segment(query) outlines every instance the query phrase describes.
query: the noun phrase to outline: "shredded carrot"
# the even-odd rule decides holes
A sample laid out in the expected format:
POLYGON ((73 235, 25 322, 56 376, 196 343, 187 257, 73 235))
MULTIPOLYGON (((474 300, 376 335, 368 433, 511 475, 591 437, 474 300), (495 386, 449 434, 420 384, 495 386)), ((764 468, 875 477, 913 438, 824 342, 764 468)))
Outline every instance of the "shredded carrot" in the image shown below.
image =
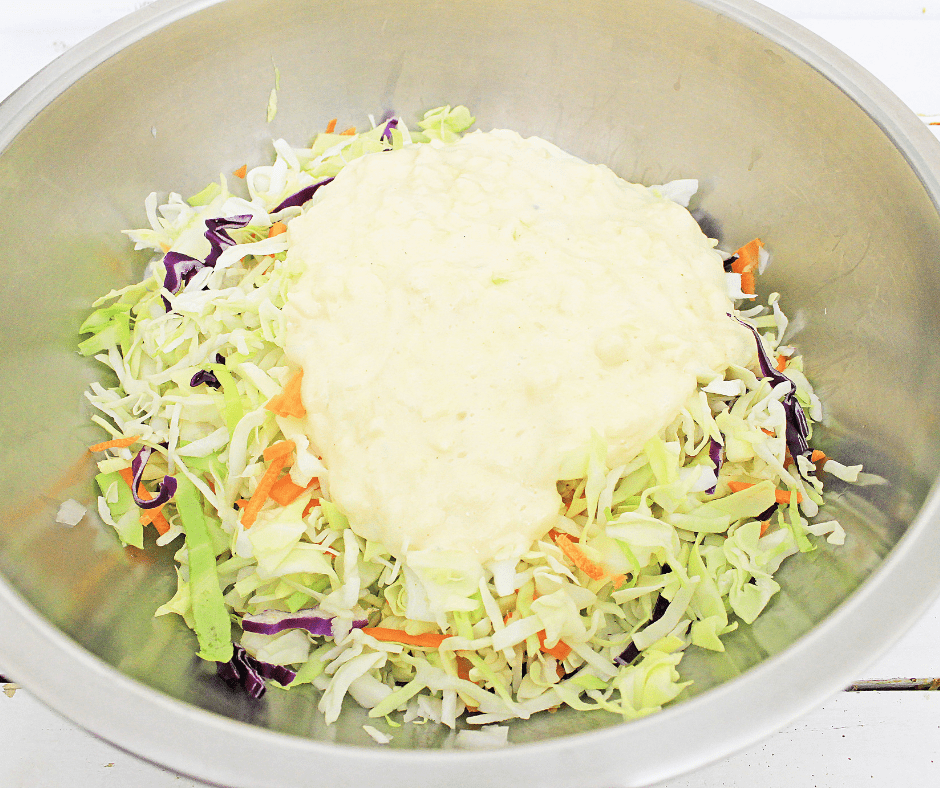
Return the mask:
POLYGON ((567 644, 559 640, 555 646, 551 648, 546 648, 545 643, 548 636, 544 629, 537 633, 537 637, 542 651, 558 660, 564 660, 569 656, 572 650, 567 644))
POLYGON ((247 165, 243 164, 241 167, 233 171, 233 176, 243 179, 247 176, 247 165))
POLYGON ((777 371, 781 372, 785 371, 787 365, 788 357, 781 354, 777 356, 776 363, 776 367, 777 371))
POLYGON ((341 135, 347 136, 351 136, 355 134, 356 132, 356 126, 352 126, 341 132, 341 135))
POLYGON ((732 271, 736 273, 742 273, 746 271, 757 271, 759 264, 759 251, 764 247, 763 243, 759 238, 755 238, 747 244, 738 249, 735 253, 738 259, 732 263, 732 271))
POLYGON ((770 524, 770 520, 766 521, 762 521, 760 531, 760 538, 764 536, 770 524))
POLYGON ((271 499, 282 506, 286 506, 293 502, 305 492, 318 485, 318 479, 313 479, 307 487, 302 487, 294 483, 288 473, 278 479, 272 487, 270 494, 271 499))
POLYGON ((274 397, 265 405, 265 409, 269 410, 280 416, 287 417, 291 416, 299 418, 305 416, 306 412, 301 399, 301 391, 303 372, 302 370, 296 373, 287 384, 282 392, 274 397))
POLYGON ((745 294, 752 295, 756 294, 756 284, 755 275, 759 267, 759 252, 763 245, 761 239, 754 239, 736 251, 737 259, 732 263, 731 271, 741 275, 741 289, 745 294))
POLYGON ((828 458, 826 454, 822 451, 817 449, 818 450, 813 450, 811 455, 810 460, 813 464, 825 463, 828 458))
POLYGON ((290 454, 294 451, 296 447, 294 442, 290 440, 284 440, 271 445, 263 451, 263 456, 266 461, 272 461, 290 454))
MULTIPOLYGON (((775 496, 776 502, 780 504, 790 504, 794 491, 775 489, 775 496)), ((728 481, 729 489, 733 492, 738 492, 754 486, 754 483, 735 481, 728 481)), ((797 491, 795 493, 797 503, 801 503, 803 499, 802 494, 797 491)))
MULTIPOLYGON (((134 475, 131 467, 127 467, 119 470, 118 472, 121 477, 127 484, 129 488, 133 489, 133 481, 134 475)), ((138 496, 145 500, 149 500, 152 497, 150 493, 140 485, 138 487, 138 496)))
POLYGON ((235 501, 235 506, 241 509, 245 508, 249 504, 249 500, 241 498, 235 501))
POLYGON ((379 627, 365 627, 360 631, 381 641, 396 642, 417 647, 437 649, 448 636, 436 633, 424 633, 417 635, 411 635, 403 630, 379 627))
POLYGON ((559 532, 554 538, 555 543, 562 551, 575 565, 579 569, 592 579, 599 580, 609 575, 603 567, 586 556, 581 548, 573 542, 571 538, 567 535, 559 532))
POLYGON ((774 431, 766 429, 767 428, 761 428, 761 431, 766 435, 772 437, 776 436, 775 435, 774 431))
POLYGON ((617 589, 621 587, 626 580, 626 575, 622 574, 616 574, 611 576, 611 582, 614 588, 617 589))
POLYGON ((128 447, 139 440, 140 436, 128 436, 114 439, 95 444, 88 449, 92 452, 98 452, 113 448, 124 448, 128 447))
MULTIPOLYGON (((145 509, 141 509, 140 522, 144 525, 152 523, 160 535, 166 534, 170 527, 168 522, 162 514, 163 505, 149 510, 145 509)), ((133 470, 129 467, 118 470, 118 472, 129 488, 133 489, 133 481, 134 477, 133 470)), ((138 497, 146 501, 153 498, 152 494, 139 483, 137 493, 138 497)))
POLYGON ((161 511, 162 506, 151 510, 141 510, 140 521, 142 525, 153 524, 158 533, 162 535, 168 532, 171 527, 161 511))
POLYGON ((469 659, 460 655, 456 655, 456 669, 458 678, 467 681, 471 681, 469 674, 472 667, 472 664, 469 659))
POLYGON ((278 222, 274 222, 269 230, 268 237, 274 237, 287 232, 287 227, 285 223, 280 221, 276 221, 278 222))
POLYGON ((332 118, 326 126, 325 133, 329 134, 334 132, 336 127, 337 122, 337 118, 332 118))
MULTIPOLYGON (((243 511, 241 522, 245 529, 250 528, 254 523, 261 508, 268 499, 271 489, 278 478, 282 469, 287 465, 290 457, 290 451, 286 451, 277 455, 270 463, 258 484, 254 493, 243 511)), ((287 443, 293 443, 289 441, 282 441, 278 446, 287 443)))
POLYGON ((747 295, 756 295, 756 280, 752 271, 746 271, 741 274, 741 292, 747 295))

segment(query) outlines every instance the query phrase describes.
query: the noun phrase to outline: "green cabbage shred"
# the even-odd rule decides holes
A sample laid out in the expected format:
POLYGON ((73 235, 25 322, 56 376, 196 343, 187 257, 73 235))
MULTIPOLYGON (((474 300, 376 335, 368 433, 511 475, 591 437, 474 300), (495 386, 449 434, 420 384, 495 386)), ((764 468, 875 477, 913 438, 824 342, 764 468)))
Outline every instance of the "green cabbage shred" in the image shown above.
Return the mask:
MULTIPOLYGON (((275 162, 250 169, 241 192, 231 192, 224 176, 187 200, 174 193, 161 203, 152 194, 145 203, 150 226, 126 234, 153 257, 142 282, 105 295, 82 326, 80 350, 114 371, 114 385, 93 384, 87 396, 101 414, 94 419, 113 436, 135 436, 154 451, 143 483, 171 474, 180 481, 176 496, 162 510, 169 526, 156 545, 176 544, 178 591, 156 613, 179 615, 195 632, 202 659, 223 662, 232 656, 233 636, 253 657, 298 670, 293 686, 313 684, 327 722, 336 720, 346 694, 392 725, 430 720, 453 727, 462 716, 471 724, 495 723, 566 705, 581 710, 606 710, 629 720, 655 711, 678 698, 688 684, 678 670, 687 647, 722 651, 724 635, 754 621, 780 587, 772 577, 784 559, 812 548, 819 537, 840 544, 845 533, 835 520, 815 521, 822 487, 811 462, 803 474, 786 462, 782 398, 754 369, 730 368, 723 379, 701 387, 682 411, 627 467, 609 468, 604 438, 594 432, 583 457, 572 460, 581 478, 558 483, 563 503, 556 532, 545 536, 516 562, 495 562, 482 570, 458 552, 419 551, 404 561, 350 531, 346 518, 314 482, 324 470, 295 419, 276 416, 264 406, 292 377, 284 355, 285 295, 301 272, 286 256, 286 234, 267 237, 274 221, 290 222, 301 210, 271 211, 288 196, 338 172, 352 159, 407 145, 452 143, 475 122, 465 106, 427 111, 413 133, 400 120, 351 135, 319 133, 307 149, 275 141, 275 162), (241 526, 237 501, 250 498, 266 469, 263 449, 287 438, 297 443, 290 479, 306 491, 286 507, 268 500, 250 531, 241 526), (168 249, 202 259, 206 254, 205 219, 251 214, 249 226, 230 232, 237 243, 176 294, 163 290, 163 253, 168 249), (240 631, 242 616, 313 609, 333 619, 333 638, 291 629, 272 636, 240 631), (448 636, 436 650, 377 639, 353 623, 364 619, 371 626, 448 636), (592 577, 572 561, 563 547, 571 545, 604 573, 592 577), (724 443, 725 459, 717 478, 708 451, 713 439, 724 443), (801 494, 804 503, 778 506, 770 515, 777 489, 801 494), (200 369, 215 373, 221 388, 189 385, 200 369), (753 484, 731 493, 730 480, 753 484), (623 666, 616 659, 626 652, 636 655, 623 666)), ((99 511, 123 543, 143 547, 144 531, 121 471, 139 447, 110 449, 99 462, 99 511)), ((769 352, 778 351, 787 324, 774 293, 765 307, 739 303, 738 316, 760 329, 769 352)), ((809 418, 819 420, 819 403, 793 354, 786 367, 809 418)), ((834 463, 840 479, 855 480, 859 469, 834 463)))

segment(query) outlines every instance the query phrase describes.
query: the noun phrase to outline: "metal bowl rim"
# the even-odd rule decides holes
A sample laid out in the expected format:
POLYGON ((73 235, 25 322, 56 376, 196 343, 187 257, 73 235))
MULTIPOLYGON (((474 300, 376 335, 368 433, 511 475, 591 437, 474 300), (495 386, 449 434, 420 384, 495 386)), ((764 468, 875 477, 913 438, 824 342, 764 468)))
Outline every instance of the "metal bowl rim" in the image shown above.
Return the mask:
MULTIPOLYGON (((449 784, 457 768, 472 768, 479 784, 502 784, 514 774, 528 774, 535 782, 584 785, 584 765, 593 765, 599 780, 616 780, 623 746, 629 739, 632 754, 648 752, 664 732, 684 746, 670 762, 647 762, 629 774, 630 784, 647 784, 673 777, 748 746, 805 713, 857 677, 859 671, 887 650, 926 609, 940 591, 940 579, 931 581, 932 555, 940 553, 940 485, 934 484, 917 518, 880 567, 829 617, 785 651, 731 681, 649 717, 609 728, 485 752, 380 749, 333 745, 267 730, 195 708, 128 678, 81 647, 44 618, 0 577, 0 629, 11 636, 4 638, 4 668, 49 706, 80 726, 145 759, 203 779, 236 784, 289 784, 305 772, 286 757, 293 752, 305 763, 317 763, 318 777, 366 783, 380 767, 391 784, 407 784, 415 767, 423 769, 427 784, 449 784), (820 672, 831 643, 859 641, 859 631, 881 648, 858 653, 820 672), (746 729, 727 737, 720 725, 703 730, 703 714, 712 719, 748 719, 746 729), (199 741, 217 756, 210 762, 190 748, 180 748, 179 741, 199 741), (758 703, 772 685, 773 703, 758 703)), ((877 79, 830 44, 784 16, 751 0, 684 0, 738 22, 797 56, 854 100, 882 130, 907 161, 936 206, 940 206, 940 146, 916 115, 877 79)), ((105 60, 151 33, 225 0, 157 0, 112 24, 65 52, 0 104, 0 152, 60 93, 105 60)))

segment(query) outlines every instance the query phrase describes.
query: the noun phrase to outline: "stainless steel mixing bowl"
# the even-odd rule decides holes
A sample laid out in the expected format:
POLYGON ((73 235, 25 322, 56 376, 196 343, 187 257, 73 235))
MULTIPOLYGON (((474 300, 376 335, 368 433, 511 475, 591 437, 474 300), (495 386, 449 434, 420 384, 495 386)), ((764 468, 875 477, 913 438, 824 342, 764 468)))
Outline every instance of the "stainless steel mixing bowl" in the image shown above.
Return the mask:
POLYGON ((0 527, 0 666, 60 713, 122 747, 187 774, 237 786, 351 785, 628 786, 664 779, 745 746, 809 709, 852 679, 923 610, 937 590, 940 544, 935 487, 940 455, 938 331, 940 148, 920 121, 868 73, 810 33, 750 0, 461 0, 193 0, 164 0, 140 10, 66 53, 0 106, 0 257, 2 265, 2 517, 0 527), (303 143, 332 116, 360 125, 390 109, 410 117, 441 103, 467 103, 483 127, 507 127, 548 138, 569 151, 642 182, 697 176, 703 184, 699 203, 728 247, 760 235, 775 254, 761 289, 779 290, 803 329, 796 337, 829 414, 816 444, 887 479, 885 486, 834 487, 833 508, 850 533, 846 544, 793 558, 780 573, 783 589, 755 625, 737 630, 723 655, 690 652, 683 665, 696 684, 683 701, 655 716, 624 724, 609 716, 559 712, 512 724, 508 748, 480 753, 458 751, 449 732, 428 726, 400 729, 389 747, 377 747, 362 730, 365 714, 351 706, 333 728, 323 724, 310 691, 271 692, 258 704, 228 692, 192 654, 192 641, 178 622, 150 616, 174 588, 168 556, 119 549, 92 515, 70 530, 53 522, 59 501, 71 497, 93 505, 92 465, 84 447, 98 439, 81 392, 101 371, 75 354, 76 330, 93 298, 140 275, 141 265, 119 230, 145 223, 141 201, 150 190, 192 193, 223 171, 267 160, 272 136, 303 143), (271 124, 264 117, 276 65, 280 72, 279 112, 271 124))

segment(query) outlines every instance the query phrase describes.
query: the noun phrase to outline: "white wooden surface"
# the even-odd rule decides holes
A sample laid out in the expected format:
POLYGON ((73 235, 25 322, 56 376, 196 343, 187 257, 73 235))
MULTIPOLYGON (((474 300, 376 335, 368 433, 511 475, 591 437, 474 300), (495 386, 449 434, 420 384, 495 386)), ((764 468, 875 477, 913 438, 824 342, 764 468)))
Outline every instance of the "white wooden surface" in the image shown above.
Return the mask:
MULTIPOLYGON (((811 788, 922 786, 940 785, 940 692, 910 691, 842 692, 813 713, 748 750, 714 764, 693 775, 669 781, 663 788, 811 788)), ((940 118, 940 0, 765 0, 765 4, 794 18, 847 53, 882 80, 919 115, 940 118)), ((0 788, 197 788, 200 784, 141 761, 80 730, 41 705, 22 689, 7 697, 0 693, 0 788)), ((0 99, 70 46, 123 15, 148 3, 137 0, 32 0, 14 3, 5 0, 0 17, 0 99)), ((940 677, 940 605, 936 603, 918 624, 859 679, 940 677)))

